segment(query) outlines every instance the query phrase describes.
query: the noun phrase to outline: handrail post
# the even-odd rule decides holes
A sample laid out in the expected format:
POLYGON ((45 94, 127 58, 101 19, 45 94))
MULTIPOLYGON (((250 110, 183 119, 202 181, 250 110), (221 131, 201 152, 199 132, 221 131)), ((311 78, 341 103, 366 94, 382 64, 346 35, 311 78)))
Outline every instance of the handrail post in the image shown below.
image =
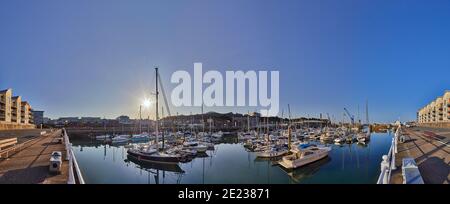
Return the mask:
POLYGON ((396 170, 395 160, 396 148, 397 150, 396 145, 396 140, 397 136, 395 135, 392 141, 393 150, 391 154, 392 154, 391 157, 391 170, 396 170))
POLYGON ((383 175, 382 182, 383 184, 387 184, 388 182, 388 178, 389 174, 385 171, 388 171, 389 169, 389 165, 390 165, 388 160, 388 156, 387 155, 383 155, 382 158, 383 159, 381 163, 381 171, 382 177, 383 175))

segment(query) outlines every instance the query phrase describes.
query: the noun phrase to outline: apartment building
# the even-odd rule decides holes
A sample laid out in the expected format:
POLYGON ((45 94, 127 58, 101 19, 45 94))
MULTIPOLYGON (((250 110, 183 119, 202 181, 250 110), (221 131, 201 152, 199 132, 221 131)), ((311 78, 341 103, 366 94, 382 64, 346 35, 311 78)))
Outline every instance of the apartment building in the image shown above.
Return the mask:
POLYGON ((443 96, 439 96, 433 101, 428 104, 419 110, 418 109, 417 116, 417 121, 418 123, 427 124, 431 124, 435 123, 437 124, 441 123, 443 124, 450 123, 450 90, 448 90, 444 92, 443 96))
POLYGON ((12 89, 0 90, 0 129, 13 129, 30 128, 34 128, 34 118, 32 113, 32 109, 31 105, 27 102, 22 100, 22 96, 13 96, 12 89))

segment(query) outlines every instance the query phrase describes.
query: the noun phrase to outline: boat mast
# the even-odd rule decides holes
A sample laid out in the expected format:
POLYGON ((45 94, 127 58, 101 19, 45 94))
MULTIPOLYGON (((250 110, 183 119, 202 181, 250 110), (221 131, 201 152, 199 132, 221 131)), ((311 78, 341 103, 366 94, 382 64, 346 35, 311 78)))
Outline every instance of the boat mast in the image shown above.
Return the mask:
MULTIPOLYGON (((158 69, 159 68, 155 67, 156 75, 156 93, 155 91, 156 97, 156 105, 155 110, 156 114, 155 119, 155 126, 156 138, 155 136, 156 144, 156 149, 159 149, 158 138, 159 134, 158 127, 158 93, 159 95, 158 90, 158 69)), ((163 149, 164 147, 164 137, 163 139, 163 149)))
MULTIPOLYGON (((201 109, 202 119, 202 131, 204 133, 202 133, 204 137, 205 131, 205 127, 204 118, 203 105, 203 101, 202 103, 201 109)), ((203 98, 201 99, 203 100, 203 98)))
POLYGON ((142 105, 140 105, 139 108, 139 134, 142 134, 142 114, 141 116, 142 109, 142 105))
POLYGON ((250 130, 250 119, 249 116, 250 118, 249 112, 248 110, 247 119, 247 131, 249 134, 250 130))

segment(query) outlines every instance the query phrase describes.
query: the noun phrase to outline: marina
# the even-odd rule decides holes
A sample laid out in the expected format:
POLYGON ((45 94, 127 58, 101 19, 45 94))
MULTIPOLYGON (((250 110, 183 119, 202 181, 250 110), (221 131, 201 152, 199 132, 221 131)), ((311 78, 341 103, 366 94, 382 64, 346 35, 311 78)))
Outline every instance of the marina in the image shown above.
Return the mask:
MULTIPOLYGON (((331 149, 328 157, 292 171, 283 168, 276 163, 277 159, 263 158, 258 158, 255 152, 248 151, 236 137, 225 140, 215 145, 215 150, 207 150, 205 154, 189 162, 176 164, 166 164, 141 162, 127 155, 128 148, 123 145, 117 145, 104 144, 89 139, 72 140, 74 151, 82 172, 87 183, 128 183, 173 184, 177 183, 194 184, 216 184, 220 183, 263 184, 315 183, 351 183, 372 184, 376 182, 380 172, 379 168, 381 156, 387 152, 392 138, 392 133, 373 133, 371 141, 365 145, 359 143, 345 144, 327 144, 331 149)), ((311 143, 320 144, 320 141, 312 141, 311 143)))

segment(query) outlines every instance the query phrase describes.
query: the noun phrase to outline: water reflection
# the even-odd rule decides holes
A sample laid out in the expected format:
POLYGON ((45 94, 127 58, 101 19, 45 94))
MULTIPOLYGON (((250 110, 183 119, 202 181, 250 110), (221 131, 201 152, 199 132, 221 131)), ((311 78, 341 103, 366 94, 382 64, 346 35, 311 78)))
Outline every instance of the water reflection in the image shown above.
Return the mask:
POLYGON ((282 168, 290 178, 290 180, 291 178, 293 183, 299 183, 304 179, 310 177, 316 173, 320 168, 322 166, 330 162, 331 160, 330 156, 325 158, 318 161, 294 170, 290 170, 282 168))
POLYGON ((143 163, 134 158, 127 155, 127 145, 113 146, 90 140, 72 140, 77 159, 86 181, 90 183, 178 183, 199 184, 222 183, 237 184, 242 183, 246 184, 285 183, 375 183, 378 175, 381 156, 388 151, 391 140, 390 134, 374 134, 370 142, 363 144, 358 143, 337 145, 331 144, 332 150, 328 157, 306 166, 290 171, 283 169, 277 164, 275 159, 256 158, 255 153, 246 151, 242 144, 231 138, 224 143, 215 145, 215 151, 210 150, 188 163, 181 163, 173 165, 168 165, 152 163, 143 163))

